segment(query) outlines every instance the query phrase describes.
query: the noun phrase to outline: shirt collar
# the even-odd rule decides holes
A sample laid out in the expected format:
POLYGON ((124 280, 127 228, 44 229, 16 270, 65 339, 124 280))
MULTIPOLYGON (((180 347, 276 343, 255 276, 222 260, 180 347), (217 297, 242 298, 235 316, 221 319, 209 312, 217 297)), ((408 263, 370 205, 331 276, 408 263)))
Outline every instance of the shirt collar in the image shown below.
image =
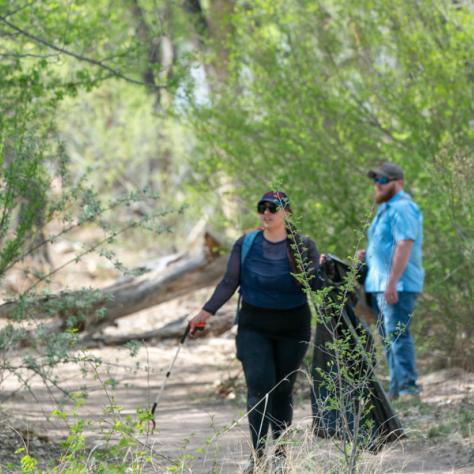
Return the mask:
POLYGON ((379 214, 385 210, 387 206, 403 198, 408 197, 408 194, 403 191, 403 189, 402 189, 387 201, 380 204, 377 209, 377 214, 379 214))
POLYGON ((397 201, 402 198, 406 197, 407 195, 402 189, 388 200, 386 204, 390 204, 397 201))

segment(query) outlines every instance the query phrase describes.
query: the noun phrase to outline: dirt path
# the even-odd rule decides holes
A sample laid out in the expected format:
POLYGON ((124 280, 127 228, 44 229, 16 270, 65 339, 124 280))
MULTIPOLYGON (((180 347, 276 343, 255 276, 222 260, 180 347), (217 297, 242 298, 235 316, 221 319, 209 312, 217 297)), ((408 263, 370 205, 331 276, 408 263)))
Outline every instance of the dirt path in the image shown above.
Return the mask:
MULTIPOLYGON (((226 338, 218 338, 202 341, 188 341, 181 352, 162 397, 157 415, 157 431, 148 439, 163 462, 156 466, 157 472, 165 472, 171 461, 181 459, 184 467, 181 472, 206 473, 211 472, 238 473, 249 454, 247 423, 243 416, 244 402, 241 390, 237 387, 237 397, 233 400, 221 398, 217 391, 226 392, 224 383, 240 372, 234 357, 234 342, 230 335, 226 338)), ((423 403, 415 405, 397 405, 410 435, 408 440, 385 448, 378 456, 363 455, 360 462, 366 466, 363 472, 396 473, 474 473, 474 448, 472 444, 472 424, 474 401, 474 375, 454 370, 437 372, 421 379, 424 386, 423 403)), ((87 352, 87 356, 101 357, 103 363, 95 372, 88 363, 88 375, 82 375, 76 366, 68 365, 55 372, 62 386, 70 390, 79 390, 85 386, 89 395, 84 405, 78 411, 78 416, 91 422, 85 429, 90 448, 104 443, 99 431, 109 425, 113 417, 104 415, 104 406, 119 405, 122 418, 147 405, 147 401, 153 399, 176 348, 176 341, 142 349, 133 358, 126 348, 106 348, 87 352)), ((40 387, 38 380, 31 380, 36 400, 24 389, 17 391, 2 406, 15 418, 20 418, 36 432, 52 441, 64 438, 67 432, 65 423, 50 415, 52 410, 64 403, 65 399, 56 389, 40 387)), ((335 446, 330 441, 313 439, 307 436, 310 411, 309 401, 301 395, 297 397, 295 417, 295 438, 301 440, 293 449, 292 472, 327 472, 328 459, 337 458, 335 446), (322 467, 320 471, 300 471, 302 459, 322 467)), ((12 379, 5 380, 3 396, 18 390, 18 384, 12 379)), ((46 445, 35 439, 37 446, 31 445, 32 452, 46 445)), ((3 424, 4 433, 8 423, 13 424, 11 415, 3 424)), ((63 411, 70 412, 72 408, 70 403, 66 403, 63 411)), ((5 468, 7 459, 3 456, 1 465, 5 468)), ((16 447, 22 446, 17 435, 16 447)))
MULTIPOLYGON (((228 339, 215 339, 204 344, 194 341, 188 343, 182 350, 160 401, 156 417, 157 429, 147 440, 159 455, 174 459, 186 454, 195 454, 195 460, 187 460, 187 464, 193 465, 193 472, 210 472, 210 466, 221 458, 228 459, 225 472, 236 472, 238 463, 248 454, 246 419, 225 433, 219 434, 241 416, 241 407, 234 403, 224 400, 215 394, 216 384, 231 372, 238 372, 239 368, 231 356, 233 343, 228 339), (197 455, 196 449, 207 451, 197 455)), ((91 364, 86 364, 88 374, 83 376, 77 366, 70 364, 63 366, 55 372, 63 388, 72 391, 87 390, 88 396, 84 405, 77 410, 77 418, 85 419, 91 424, 84 429, 91 447, 101 444, 100 432, 114 420, 135 414, 136 410, 150 405, 160 387, 176 346, 175 342, 139 350, 137 357, 132 357, 127 349, 117 348, 88 351, 86 356, 102 358, 102 364, 96 371, 91 364), (104 415, 104 408, 113 404, 121 407, 119 416, 104 415)), ((21 426, 22 433, 29 428, 43 439, 56 440, 63 439, 68 433, 66 423, 51 415, 52 411, 60 407, 65 412, 71 413, 73 408, 63 395, 52 387, 46 389, 37 377, 29 382, 35 397, 19 387, 18 382, 11 378, 4 381, 2 397, 12 394, 2 406, 10 416, 2 418, 2 432, 9 431, 9 426, 21 426)), ((19 435, 11 436, 14 450, 22 446, 19 435)), ((72 424, 77 419, 72 416, 67 423, 72 424)), ((171 463, 164 458, 162 468, 171 463)), ((38 446, 31 445, 32 450, 37 451, 38 446)))
MULTIPOLYGON (((61 449, 58 443, 70 433, 69 427, 83 419, 88 452, 104 444, 105 431, 110 430, 111 424, 135 414, 137 409, 149 406, 161 384, 165 373, 177 347, 177 340, 141 348, 134 357, 129 349, 105 347, 78 355, 89 359, 96 357, 102 360, 102 365, 92 363, 60 365, 54 372, 57 382, 68 391, 85 391, 89 395, 74 417, 72 403, 52 384, 45 388, 38 376, 28 380, 31 390, 26 390, 12 375, 1 381, 0 404, 0 473, 20 472, 19 459, 24 453, 15 454, 16 449, 24 447, 44 468, 48 459, 58 459, 61 449), (70 415, 67 422, 51 415, 53 409, 59 409, 70 415), (115 405, 114 414, 104 413, 110 405, 115 405)), ((235 361, 233 336, 187 342, 180 354, 160 403, 157 415, 157 431, 148 437, 139 436, 137 440, 153 446, 158 464, 149 472, 167 472, 174 465, 178 472, 207 473, 238 473, 250 452, 247 422, 244 415, 245 395, 239 364, 235 361)), ((461 474, 474 473, 474 375, 457 370, 446 370, 420 377, 423 385, 422 403, 413 405, 395 405, 410 436, 408 440, 386 447, 377 456, 363 454, 360 460, 360 473, 448 473, 461 474)), ((288 473, 344 473, 343 466, 336 463, 342 458, 332 441, 314 439, 310 432, 310 406, 307 389, 301 389, 295 398, 294 441, 290 451, 288 473)), ((106 328, 109 334, 127 334, 161 326, 180 317, 194 313, 209 296, 213 288, 205 288, 186 296, 119 320, 116 327, 106 328)), ((105 286, 119 276, 114 269, 92 255, 56 277, 52 289, 105 286)), ((62 250, 57 248, 54 254, 57 266, 70 258, 75 247, 95 235, 88 229, 71 241, 64 241, 62 250)), ((6 278, 6 286, 17 292, 29 284, 19 269, 6 278)), ((145 251, 141 254, 135 250, 127 256, 134 257, 128 264, 133 266, 149 257, 145 251)))

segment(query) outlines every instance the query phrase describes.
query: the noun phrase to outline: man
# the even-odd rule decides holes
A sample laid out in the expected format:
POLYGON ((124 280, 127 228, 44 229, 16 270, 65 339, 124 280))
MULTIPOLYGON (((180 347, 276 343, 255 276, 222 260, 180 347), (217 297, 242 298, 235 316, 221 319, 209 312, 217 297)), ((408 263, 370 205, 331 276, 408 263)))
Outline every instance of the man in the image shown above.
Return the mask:
POLYGON ((359 258, 366 261, 368 269, 364 290, 371 295, 372 304, 378 316, 378 326, 384 342, 390 377, 389 398, 394 399, 401 397, 405 399, 419 397, 414 343, 410 333, 410 324, 417 297, 423 289, 424 273, 422 266, 422 214, 412 198, 403 190, 404 178, 402 168, 392 163, 385 163, 368 171, 368 177, 373 180, 375 188, 375 201, 379 206, 368 231, 368 245, 366 251, 359 252, 359 258))

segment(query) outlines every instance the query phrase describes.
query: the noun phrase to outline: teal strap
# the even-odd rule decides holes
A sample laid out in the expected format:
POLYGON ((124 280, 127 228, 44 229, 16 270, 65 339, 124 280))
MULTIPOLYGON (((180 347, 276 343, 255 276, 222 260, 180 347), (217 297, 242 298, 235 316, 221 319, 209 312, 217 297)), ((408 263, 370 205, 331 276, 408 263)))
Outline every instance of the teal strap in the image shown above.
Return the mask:
MULTIPOLYGON (((261 232, 260 230, 256 230, 250 232, 245 235, 243 240, 241 249, 240 268, 240 272, 242 272, 244 262, 257 236, 261 232)), ((234 323, 238 325, 239 315, 241 305, 242 297, 240 291, 239 294, 237 305, 236 313, 234 323)))
POLYGON ((257 236, 261 231, 260 230, 256 230, 248 233, 244 236, 244 238, 241 249, 241 257, 240 261, 241 265, 241 270, 245 260, 253 244, 255 239, 257 236))

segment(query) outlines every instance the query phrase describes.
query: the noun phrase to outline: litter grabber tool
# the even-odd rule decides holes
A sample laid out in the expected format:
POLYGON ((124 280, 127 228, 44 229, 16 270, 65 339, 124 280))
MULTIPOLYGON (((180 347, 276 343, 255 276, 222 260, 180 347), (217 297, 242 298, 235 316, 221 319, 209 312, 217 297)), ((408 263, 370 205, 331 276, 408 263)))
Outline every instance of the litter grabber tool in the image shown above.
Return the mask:
MULTIPOLYGON (((162 384, 158 392, 154 402, 151 409, 151 413, 152 417, 151 421, 152 425, 152 434, 156 427, 155 414, 158 405, 162 394, 169 378, 180 351, 186 339, 190 332, 191 327, 188 323, 184 332, 181 338, 177 349, 171 362, 169 366, 162 384)), ((196 330, 201 331, 205 329, 205 322, 201 322, 195 326, 196 330)))

